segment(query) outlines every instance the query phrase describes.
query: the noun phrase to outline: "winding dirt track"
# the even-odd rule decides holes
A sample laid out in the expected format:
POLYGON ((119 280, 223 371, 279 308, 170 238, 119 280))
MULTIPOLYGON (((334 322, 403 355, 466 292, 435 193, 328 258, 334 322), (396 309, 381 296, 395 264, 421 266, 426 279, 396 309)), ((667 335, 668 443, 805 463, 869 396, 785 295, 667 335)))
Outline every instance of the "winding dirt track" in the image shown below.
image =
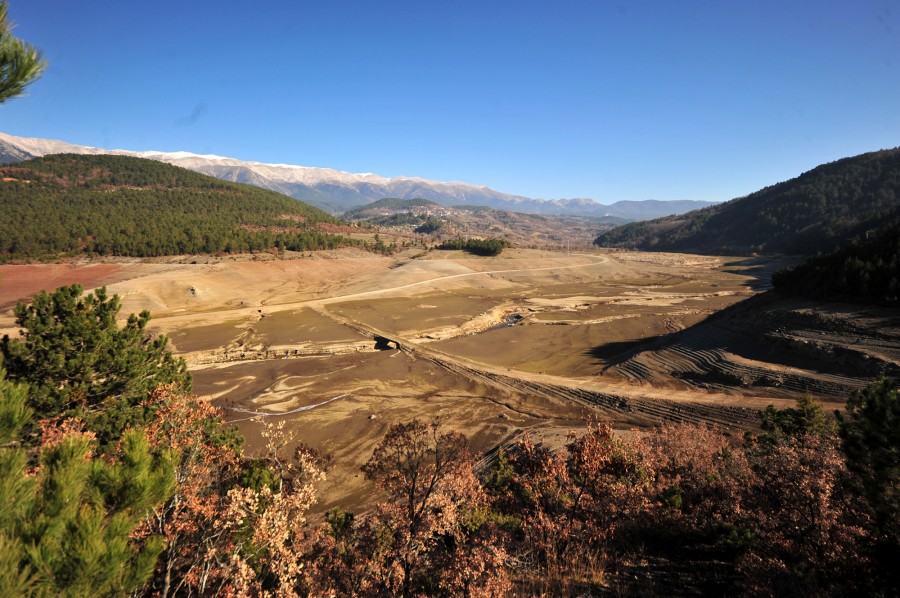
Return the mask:
MULTIPOLYGON (((513 274, 524 274, 595 267, 606 264, 610 261, 607 257, 584 254, 570 254, 591 259, 591 262, 581 264, 559 265, 535 268, 525 268, 479 271, 447 275, 395 286, 326 297, 296 301, 265 303, 266 311, 276 310, 280 311, 300 309, 306 307, 314 309, 333 304, 394 294, 425 285, 437 285, 449 281, 472 277, 513 274)), ((157 324, 164 323, 170 327, 181 323, 198 321, 198 313, 155 316, 154 320, 157 324)), ((234 319, 254 316, 260 311, 258 307, 231 308, 216 312, 216 318, 228 317, 234 319)))
MULTIPOLYGON (((438 286, 449 281, 484 276, 541 273, 564 270, 591 268, 609 263, 609 257, 577 254, 591 261, 586 263, 529 268, 500 269, 453 274, 378 289, 297 301, 265 304, 266 310, 291 310, 305 308, 313 310, 369 339, 382 336, 398 342, 403 352, 415 358, 425 359, 445 370, 499 390, 501 395, 541 398, 551 402, 574 403, 583 406, 586 413, 635 426, 648 426, 663 420, 715 425, 726 428, 748 429, 758 425, 757 409, 686 399, 674 400, 654 395, 664 391, 647 387, 596 381, 590 384, 564 378, 489 366, 445 353, 411 339, 382 331, 374 327, 328 309, 327 307, 357 300, 396 295, 408 290, 424 286, 438 286)), ((310 354, 323 354, 321 350, 295 350, 250 351, 247 355, 235 351, 228 357, 208 352, 191 356, 192 367, 197 369, 225 361, 236 362, 272 359, 301 358, 310 354)), ((256 315, 259 310, 255 307, 227 309, 227 317, 232 319, 256 315)), ((197 316, 180 314, 157 318, 170 326, 179 321, 192 320, 197 316)), ((504 407, 531 417, 541 417, 509 402, 501 402, 504 407)), ((360 351, 359 342, 348 346, 344 349, 360 351)))
MULTIPOLYGON (((409 339, 381 331, 370 326, 334 313, 320 307, 317 311, 354 330, 369 337, 382 336, 400 344, 400 350, 414 357, 425 359, 447 370, 510 393, 527 396, 541 396, 547 399, 574 402, 583 405, 596 415, 605 416, 637 425, 647 425, 660 420, 701 424, 711 424, 726 428, 748 429, 758 426, 758 410, 748 408, 689 401, 684 402, 658 398, 647 398, 646 389, 641 389, 639 397, 632 393, 615 393, 592 390, 578 384, 567 384, 561 378, 521 372, 510 372, 502 373, 496 369, 473 363, 415 343, 409 339)), ((534 413, 522 412, 527 415, 538 417, 534 413)), ((510 409, 518 410, 508 404, 504 405, 510 409)))

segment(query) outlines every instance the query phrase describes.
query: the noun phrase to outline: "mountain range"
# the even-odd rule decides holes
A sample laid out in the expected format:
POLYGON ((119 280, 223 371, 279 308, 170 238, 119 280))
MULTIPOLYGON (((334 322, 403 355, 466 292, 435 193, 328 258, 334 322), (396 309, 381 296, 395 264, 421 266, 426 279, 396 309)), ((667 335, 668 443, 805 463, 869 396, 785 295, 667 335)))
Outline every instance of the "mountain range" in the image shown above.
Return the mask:
POLYGON ((460 182, 444 182, 401 176, 388 178, 370 173, 356 174, 325 168, 246 161, 214 155, 202 155, 181 151, 177 152, 110 150, 53 140, 21 137, 0 133, 0 163, 15 163, 35 157, 62 153, 123 155, 146 158, 168 163, 228 181, 246 183, 288 195, 335 214, 385 198, 424 198, 445 206, 474 205, 532 214, 570 215, 623 218, 629 220, 641 220, 682 213, 711 205, 711 202, 688 200, 666 201, 621 201, 606 205, 587 198, 543 200, 504 193, 487 187, 460 182))

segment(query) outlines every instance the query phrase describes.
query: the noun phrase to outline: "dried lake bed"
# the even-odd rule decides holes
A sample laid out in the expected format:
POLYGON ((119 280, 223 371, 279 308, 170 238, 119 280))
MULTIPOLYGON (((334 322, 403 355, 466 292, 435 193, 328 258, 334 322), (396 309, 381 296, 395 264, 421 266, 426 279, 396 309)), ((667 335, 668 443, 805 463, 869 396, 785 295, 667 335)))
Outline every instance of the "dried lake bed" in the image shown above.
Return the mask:
MULTIPOLYGON (((265 256, 173 259, 153 262, 126 259, 112 264, 69 264, 61 275, 50 265, 4 266, 0 274, 0 330, 15 333, 10 305, 40 289, 40 280, 76 282, 82 269, 85 285, 104 284, 123 299, 122 316, 149 308, 153 333, 167 334, 175 351, 186 359, 193 374, 195 393, 220 405, 247 437, 250 450, 257 446, 261 419, 286 420, 297 440, 332 454, 335 460, 319 507, 364 500, 367 491, 359 470, 391 423, 416 418, 437 419, 467 435, 476 451, 486 451, 526 433, 558 445, 589 416, 611 421, 618 430, 640 429, 668 419, 731 427, 736 432, 756 424, 755 411, 772 402, 782 407, 812 390, 831 407, 841 405, 845 392, 864 383, 870 372, 856 379, 854 364, 825 363, 813 353, 827 349, 827 338, 803 345, 802 327, 752 327, 753 317, 740 316, 749 299, 764 289, 777 260, 604 251, 571 253, 512 249, 490 259, 453 251, 410 251, 387 257, 349 249, 284 259, 265 256), (375 336, 390 340, 386 349, 375 349, 375 336)), ((889 340, 859 344, 860 359, 897 363, 897 342, 889 340)), ((770 319, 803 311, 804 305, 767 307, 770 319)), ((875 326, 890 330, 890 315, 868 312, 875 326)), ((845 324, 861 317, 849 309, 845 324)))

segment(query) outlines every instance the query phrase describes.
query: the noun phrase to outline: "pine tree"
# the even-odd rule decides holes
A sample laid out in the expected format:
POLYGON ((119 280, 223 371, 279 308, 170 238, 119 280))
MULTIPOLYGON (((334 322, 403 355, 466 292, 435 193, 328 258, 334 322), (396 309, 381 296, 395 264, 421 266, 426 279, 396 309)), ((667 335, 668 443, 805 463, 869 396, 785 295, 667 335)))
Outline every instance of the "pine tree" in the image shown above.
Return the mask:
POLYGON ((768 405, 764 411, 760 412, 761 427, 764 432, 761 439, 768 442, 778 442, 787 438, 799 438, 805 435, 824 437, 833 435, 836 430, 836 423, 827 416, 821 404, 808 393, 796 400, 797 406, 792 408, 777 409, 772 405, 768 405))
POLYGON ((95 435, 83 429, 83 422, 72 418, 43 420, 40 446, 30 451, 22 446, 23 435, 30 416, 26 405, 27 387, 4 380, 0 369, 0 419, 3 433, 0 450, 0 596, 39 595, 126 595, 143 587, 152 572, 164 543, 157 537, 133 538, 145 514, 170 496, 174 483, 174 460, 171 451, 163 451, 154 456, 142 431, 131 429, 122 438, 116 459, 94 456, 95 435))
POLYGON ((153 337, 145 330, 151 315, 147 311, 129 317, 122 328, 115 322, 121 305, 118 296, 108 297, 104 287, 83 296, 83 288, 78 284, 60 288, 51 294, 44 292, 37 294, 30 305, 20 304, 15 308, 16 322, 21 328, 21 338, 12 339, 7 335, 0 342, 0 354, 5 359, 9 380, 30 385, 29 402, 39 419, 65 414, 82 416, 105 448, 114 443, 128 426, 141 423, 144 416, 140 403, 155 387, 175 382, 185 390, 190 390, 190 376, 183 360, 174 358, 168 350, 166 336, 153 337))
POLYGON ((866 501, 873 517, 876 546, 875 553, 880 569, 881 582, 888 590, 885 595, 894 595, 900 592, 900 574, 896 566, 900 553, 900 387, 895 380, 881 378, 862 390, 853 393, 847 401, 847 417, 840 420, 840 434, 849 469, 858 475, 860 493, 866 501))
POLYGON ((0 103, 23 94, 25 87, 41 76, 46 67, 46 61, 42 59, 41 54, 36 48, 12 35, 11 31, 13 26, 8 20, 8 7, 6 1, 1 1, 0 6, 0 103))
POLYGON ((34 411, 27 405, 27 386, 20 384, 14 384, 6 381, 6 372, 2 365, 2 359, 0 359, 0 448, 17 441, 19 432, 30 420, 34 411))

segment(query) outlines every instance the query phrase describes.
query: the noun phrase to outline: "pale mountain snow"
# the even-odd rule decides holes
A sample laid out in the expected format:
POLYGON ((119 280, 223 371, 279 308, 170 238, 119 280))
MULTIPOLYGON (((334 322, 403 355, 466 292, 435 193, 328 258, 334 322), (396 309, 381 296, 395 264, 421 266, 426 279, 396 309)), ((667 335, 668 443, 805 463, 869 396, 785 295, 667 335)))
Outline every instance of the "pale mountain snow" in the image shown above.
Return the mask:
POLYGON ((709 202, 626 202, 637 206, 616 210, 587 198, 550 200, 536 199, 499 192, 488 187, 459 182, 445 182, 413 177, 400 176, 387 178, 370 172, 357 174, 326 168, 244 161, 212 154, 203 155, 185 151, 176 152, 113 150, 71 144, 62 141, 19 137, 0 133, 0 163, 20 161, 29 157, 60 153, 126 155, 162 161, 226 180, 251 184, 289 195, 335 213, 388 197, 428 199, 444 205, 468 204, 533 213, 590 215, 599 216, 611 214, 626 218, 649 218, 683 212, 705 206, 709 202))

